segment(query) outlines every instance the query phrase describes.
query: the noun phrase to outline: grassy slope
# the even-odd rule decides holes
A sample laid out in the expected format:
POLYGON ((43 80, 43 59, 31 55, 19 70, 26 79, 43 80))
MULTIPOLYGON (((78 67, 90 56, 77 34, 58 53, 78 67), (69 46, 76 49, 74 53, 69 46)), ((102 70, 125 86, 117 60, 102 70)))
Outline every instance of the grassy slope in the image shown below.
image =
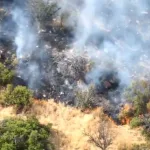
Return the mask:
MULTIPOLYGON (((88 143, 88 138, 82 133, 85 131, 89 131, 94 132, 95 127, 96 129, 96 124, 98 124, 98 116, 100 109, 96 109, 90 112, 83 113, 83 112, 74 108, 64 106, 63 104, 57 104, 51 100, 47 102, 43 101, 34 101, 34 103, 28 113, 36 115, 40 122, 44 124, 51 123, 53 124, 53 128, 55 129, 55 136, 60 138, 56 138, 55 142, 57 146, 56 150, 98 150, 92 144, 88 143)), ((122 126, 117 126, 113 123, 114 130, 117 136, 110 150, 117 150, 117 145, 121 143, 139 143, 137 144, 144 142, 144 139, 140 134, 138 130, 131 130, 128 125, 122 126)), ((1 120, 7 117, 16 117, 12 107, 2 108, 1 106, 0 111, 0 120, 1 120)), ((23 113, 16 116, 24 117, 27 115, 23 113)))

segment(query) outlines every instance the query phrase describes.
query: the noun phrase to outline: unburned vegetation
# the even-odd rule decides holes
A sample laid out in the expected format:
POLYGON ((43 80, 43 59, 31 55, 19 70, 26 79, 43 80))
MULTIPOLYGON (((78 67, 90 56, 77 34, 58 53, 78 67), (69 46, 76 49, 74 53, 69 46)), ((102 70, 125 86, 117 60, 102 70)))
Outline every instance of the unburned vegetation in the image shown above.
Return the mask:
POLYGON ((0 149, 3 150, 26 150, 24 149, 32 150, 36 149, 37 150, 43 150, 41 149, 50 150, 54 150, 54 148, 53 144, 48 141, 50 136, 51 136, 50 130, 51 130, 50 126, 48 126, 40 125, 37 119, 33 118, 28 118, 27 120, 11 118, 12 119, 4 119, 4 120, 0 122, 0 149))

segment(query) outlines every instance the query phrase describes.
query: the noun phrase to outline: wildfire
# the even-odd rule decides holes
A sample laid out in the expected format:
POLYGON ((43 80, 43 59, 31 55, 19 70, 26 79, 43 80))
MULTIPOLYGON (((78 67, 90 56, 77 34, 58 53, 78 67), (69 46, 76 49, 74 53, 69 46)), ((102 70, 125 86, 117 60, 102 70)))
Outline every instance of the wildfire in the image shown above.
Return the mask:
POLYGON ((131 105, 129 104, 125 104, 122 109, 121 112, 120 119, 121 117, 121 122, 123 125, 128 124, 130 123, 131 119, 130 115, 128 115, 133 109, 131 105))

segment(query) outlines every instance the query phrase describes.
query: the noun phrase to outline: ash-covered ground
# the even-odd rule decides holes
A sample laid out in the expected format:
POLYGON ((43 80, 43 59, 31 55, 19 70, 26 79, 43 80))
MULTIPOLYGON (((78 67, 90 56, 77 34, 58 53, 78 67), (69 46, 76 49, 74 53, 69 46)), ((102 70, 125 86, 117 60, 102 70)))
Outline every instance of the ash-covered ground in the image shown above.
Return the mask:
POLYGON ((68 0, 64 0, 60 2, 54 1, 41 1, 40 5, 44 6, 44 11, 34 2, 40 2, 37 0, 26 1, 22 2, 18 0, 7 0, 3 1, 0 1, 2 7, 0 9, 0 61, 4 62, 8 68, 15 70, 14 85, 25 85, 34 91, 34 96, 39 99, 43 99, 53 98, 74 105, 76 100, 76 92, 88 89, 92 85, 94 85, 94 92, 96 100, 95 106, 103 104, 108 99, 112 104, 116 103, 123 102, 122 93, 123 89, 129 85, 133 79, 138 79, 142 77, 149 78, 149 68, 147 64, 149 64, 149 25, 150 21, 148 17, 149 15, 149 1, 145 0, 143 4, 139 1, 135 1, 127 2, 124 0, 122 2, 101 0, 101 4, 98 0, 89 1, 91 0, 86 0, 71 2, 68 0))

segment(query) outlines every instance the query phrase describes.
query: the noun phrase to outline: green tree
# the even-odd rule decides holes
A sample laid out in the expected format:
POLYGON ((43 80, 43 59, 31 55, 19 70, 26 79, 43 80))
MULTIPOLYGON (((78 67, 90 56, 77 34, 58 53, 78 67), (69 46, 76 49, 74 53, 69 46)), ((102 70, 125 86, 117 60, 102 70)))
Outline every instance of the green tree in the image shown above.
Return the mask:
POLYGON ((11 105, 17 105, 15 106, 20 107, 29 106, 30 105, 32 101, 31 102, 32 98, 32 94, 30 90, 26 87, 22 86, 18 86, 14 88, 13 87, 12 85, 7 85, 7 88, 6 89, 1 91, 0 96, 0 100, 1 104, 8 106, 11 105))
POLYGON ((50 129, 46 126, 40 124, 37 119, 33 118, 31 118, 26 120, 18 119, 11 119, 3 120, 0 124, 0 149, 3 150, 53 150, 53 144, 48 142, 48 140, 51 135, 50 129), (52 147, 49 147, 49 143, 51 146, 52 147))
POLYGON ((138 117, 134 117, 131 121, 130 124, 131 128, 139 127, 139 126, 143 125, 143 120, 138 117))
POLYGON ((26 106, 30 104, 31 100, 31 92, 27 87, 23 86, 18 86, 15 88, 14 89, 11 94, 10 99, 11 97, 12 104, 16 104, 18 106, 26 106))
POLYGON ((141 81, 136 81, 132 83, 132 84, 125 92, 125 96, 127 100, 133 103, 134 110, 135 112, 134 111, 135 116, 139 116, 139 115, 147 113, 147 103, 149 102, 150 96, 150 84, 149 82, 144 80, 139 80, 141 81))
POLYGON ((1 62, 0 64, 0 85, 3 86, 8 84, 11 83, 12 80, 14 75, 13 71, 8 70, 1 62))

